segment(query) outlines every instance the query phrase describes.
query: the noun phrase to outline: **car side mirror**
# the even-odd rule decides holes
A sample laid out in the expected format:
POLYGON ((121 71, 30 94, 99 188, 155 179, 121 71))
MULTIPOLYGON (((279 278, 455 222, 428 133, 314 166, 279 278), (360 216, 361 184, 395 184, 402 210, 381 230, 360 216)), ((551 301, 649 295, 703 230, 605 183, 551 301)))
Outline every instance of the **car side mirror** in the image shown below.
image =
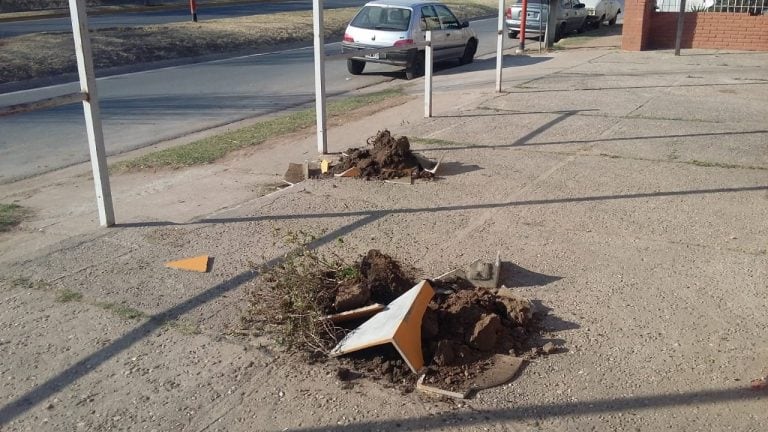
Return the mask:
POLYGON ((462 23, 461 21, 460 28, 468 28, 469 26, 469 22, 467 21, 463 21, 462 23))

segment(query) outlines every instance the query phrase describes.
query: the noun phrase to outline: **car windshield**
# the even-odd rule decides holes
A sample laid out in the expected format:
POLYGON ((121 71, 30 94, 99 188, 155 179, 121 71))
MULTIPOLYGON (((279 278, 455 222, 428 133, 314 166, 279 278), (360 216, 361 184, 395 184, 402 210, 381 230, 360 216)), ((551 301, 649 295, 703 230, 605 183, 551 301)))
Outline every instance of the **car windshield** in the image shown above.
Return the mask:
POLYGON ((359 28, 392 31, 405 31, 408 29, 411 17, 411 10, 403 8, 375 6, 364 6, 351 22, 351 26, 359 28))

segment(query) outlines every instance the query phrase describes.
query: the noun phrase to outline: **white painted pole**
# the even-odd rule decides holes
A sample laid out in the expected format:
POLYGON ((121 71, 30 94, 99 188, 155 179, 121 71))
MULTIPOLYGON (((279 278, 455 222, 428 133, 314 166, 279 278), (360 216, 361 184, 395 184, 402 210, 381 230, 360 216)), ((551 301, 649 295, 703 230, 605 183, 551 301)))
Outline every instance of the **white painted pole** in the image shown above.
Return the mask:
POLYGON ((88 30, 85 0, 69 0, 70 11, 81 92, 85 95, 83 106, 88 140, 100 222, 100 226, 112 226, 115 222, 103 135, 90 40, 88 30))
POLYGON ((425 112, 424 116, 427 118, 432 118, 432 87, 433 65, 433 51, 431 43, 432 39, 432 31, 428 30, 426 33, 426 39, 427 45, 425 48, 425 112))
POLYGON ((318 152, 322 154, 327 154, 326 107, 325 78, 324 59, 325 61, 324 39, 323 0, 313 0, 314 52, 315 80, 316 107, 317 125, 317 136, 318 152))
POLYGON ((497 47, 496 82, 496 92, 502 92, 502 77, 503 55, 504 20, 504 0, 499 0, 498 22, 497 47))

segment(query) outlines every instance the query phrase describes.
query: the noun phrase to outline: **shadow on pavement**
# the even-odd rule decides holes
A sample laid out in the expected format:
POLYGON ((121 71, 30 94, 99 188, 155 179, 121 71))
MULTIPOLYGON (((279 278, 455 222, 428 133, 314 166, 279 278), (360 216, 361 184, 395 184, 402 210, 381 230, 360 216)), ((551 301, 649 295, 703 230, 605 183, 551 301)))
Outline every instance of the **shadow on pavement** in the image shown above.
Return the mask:
MULTIPOLYGON (((145 322, 103 348, 91 354, 14 400, 0 408, 0 425, 7 423, 26 412, 65 387, 73 383, 160 328, 167 321, 176 320, 184 314, 233 290, 258 276, 258 271, 248 270, 160 313, 151 316, 145 322)), ((410 208, 313 214, 301 214, 202 219, 191 224, 235 223, 260 221, 361 216, 358 220, 335 230, 308 244, 309 249, 318 248, 388 215, 517 207, 522 206, 621 200, 726 193, 733 193, 768 190, 768 185, 757 186, 643 193, 532 200, 423 208, 410 208)), ((563 415, 573 412, 594 412, 617 411, 647 407, 694 404, 753 398, 754 394, 745 393, 740 390, 721 390, 719 391, 631 398, 620 400, 609 399, 590 402, 570 403, 490 411, 486 412, 502 420, 563 415)), ((360 430, 360 428, 394 426, 388 422, 378 423, 373 422, 354 425, 301 429, 305 431, 360 430)), ((440 419, 406 419, 397 422, 420 428, 434 428, 443 426, 440 419)), ((168 222, 118 224, 115 229, 137 227, 175 225, 187 225, 168 222)), ((530 283, 555 277, 530 272, 527 276, 530 283)), ((282 260, 281 256, 263 263, 266 268, 278 265, 282 260)), ((479 422, 465 420, 467 425, 479 422)))
POLYGON ((292 429, 283 429, 295 432, 316 432, 378 430, 441 430, 448 426, 455 428, 465 427, 475 431, 485 425, 508 421, 535 420, 558 417, 577 416, 606 413, 646 410, 677 406, 697 406, 730 402, 768 399, 765 393, 754 392, 744 388, 730 388, 726 389, 705 390, 619 398, 609 398, 535 405, 522 405, 510 408, 476 410, 453 415, 395 419, 379 421, 372 421, 343 425, 323 426, 292 429))

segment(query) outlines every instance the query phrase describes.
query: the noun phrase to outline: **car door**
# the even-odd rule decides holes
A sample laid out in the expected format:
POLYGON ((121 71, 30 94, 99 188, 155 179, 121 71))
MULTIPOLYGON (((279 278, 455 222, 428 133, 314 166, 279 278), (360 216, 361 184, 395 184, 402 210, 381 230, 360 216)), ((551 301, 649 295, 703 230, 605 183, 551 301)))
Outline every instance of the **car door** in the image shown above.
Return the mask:
POLYGON ((463 54, 465 45, 464 32, 459 21, 451 11, 445 6, 441 4, 435 4, 434 7, 440 20, 441 28, 444 33, 445 39, 445 44, 439 57, 442 58, 454 58, 459 57, 463 54))
POLYGON ((573 28, 574 24, 574 9, 573 11, 571 0, 561 0, 560 15, 558 21, 561 20, 566 23, 566 32, 570 32, 573 28))
POLYGON ((426 5, 421 7, 420 14, 420 28, 424 39, 428 30, 432 32, 432 39, 433 55, 436 59, 445 53, 445 49, 448 44, 446 33, 448 33, 442 29, 439 16, 432 5, 426 5))

